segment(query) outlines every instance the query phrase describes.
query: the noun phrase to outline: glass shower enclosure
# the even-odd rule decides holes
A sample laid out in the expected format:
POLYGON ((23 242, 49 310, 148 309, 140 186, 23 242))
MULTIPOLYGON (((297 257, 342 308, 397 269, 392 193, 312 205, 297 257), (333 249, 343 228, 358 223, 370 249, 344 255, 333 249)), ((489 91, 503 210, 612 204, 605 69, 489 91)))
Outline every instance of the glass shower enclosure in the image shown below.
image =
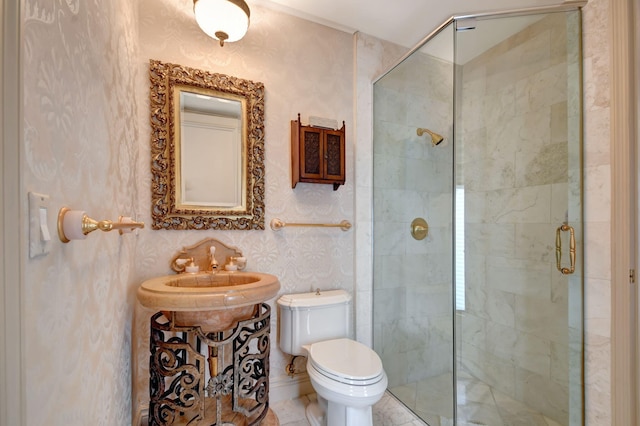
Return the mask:
POLYGON ((388 376, 390 392, 431 426, 452 425, 583 425, 583 336, 581 110, 581 15, 576 5, 451 18, 374 83, 373 176, 373 343, 388 376))

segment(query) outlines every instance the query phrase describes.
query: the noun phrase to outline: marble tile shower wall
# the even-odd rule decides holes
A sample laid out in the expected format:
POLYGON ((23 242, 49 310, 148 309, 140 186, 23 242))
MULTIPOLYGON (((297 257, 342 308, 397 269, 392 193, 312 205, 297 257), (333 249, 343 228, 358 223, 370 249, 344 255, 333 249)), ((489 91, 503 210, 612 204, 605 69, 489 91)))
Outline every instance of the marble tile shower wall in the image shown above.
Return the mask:
POLYGON ((579 111, 578 98, 567 91, 567 72, 578 73, 577 57, 567 58, 565 14, 555 14, 541 20, 464 65, 461 70, 462 86, 461 112, 457 118, 463 149, 458 158, 465 188, 466 256, 467 265, 466 284, 467 304, 465 313, 459 314, 461 341, 458 361, 467 372, 563 424, 568 422, 568 348, 567 323, 568 286, 565 278, 555 271, 554 242, 555 228, 567 218, 566 204, 562 198, 568 191, 567 171, 568 145, 567 111, 579 111))
POLYGON ((584 90, 584 122, 585 228, 585 372, 586 425, 613 425, 610 389, 614 381, 611 372, 612 358, 611 331, 612 327, 611 290, 613 285, 611 274, 611 199, 612 195, 611 174, 611 140, 610 133, 611 99, 610 60, 612 41, 610 35, 612 24, 609 14, 609 0, 590 0, 583 10, 584 90))
POLYGON ((383 360, 390 387, 452 371, 451 267, 451 215, 453 72, 452 64, 424 54, 416 54, 406 63, 402 64, 376 84, 374 100, 374 247, 374 346, 383 360), (417 217, 424 217, 430 225, 428 238, 421 241, 414 240, 409 233, 411 221, 417 217), (445 136, 445 142, 434 148, 428 136, 416 136, 417 127, 427 127, 445 136))

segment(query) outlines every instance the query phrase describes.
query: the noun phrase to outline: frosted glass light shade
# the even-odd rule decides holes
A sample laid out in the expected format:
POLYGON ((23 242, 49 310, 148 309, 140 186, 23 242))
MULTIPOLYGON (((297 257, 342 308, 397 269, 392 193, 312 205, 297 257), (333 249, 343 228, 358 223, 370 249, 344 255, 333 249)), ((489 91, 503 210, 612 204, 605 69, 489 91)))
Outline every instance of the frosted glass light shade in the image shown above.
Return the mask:
POLYGON ((225 41, 230 42, 238 41, 246 34, 249 24, 250 9, 244 0, 194 0, 194 12, 196 21, 202 30, 209 36, 220 41, 222 46, 225 41))

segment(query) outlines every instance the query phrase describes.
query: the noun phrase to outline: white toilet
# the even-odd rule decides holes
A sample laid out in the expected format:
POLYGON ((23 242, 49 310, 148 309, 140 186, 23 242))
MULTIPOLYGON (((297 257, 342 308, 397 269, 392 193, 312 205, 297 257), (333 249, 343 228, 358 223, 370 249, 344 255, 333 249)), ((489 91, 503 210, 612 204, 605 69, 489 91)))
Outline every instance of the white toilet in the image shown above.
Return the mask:
POLYGON ((277 302, 279 309, 279 347, 287 354, 307 356, 307 370, 312 385, 318 396, 318 403, 309 405, 306 410, 307 418, 312 426, 363 426, 372 425, 372 405, 379 401, 386 389, 388 381, 379 357, 373 350, 362 344, 350 339, 351 308, 351 296, 343 290, 321 291, 323 292, 282 295, 277 302))

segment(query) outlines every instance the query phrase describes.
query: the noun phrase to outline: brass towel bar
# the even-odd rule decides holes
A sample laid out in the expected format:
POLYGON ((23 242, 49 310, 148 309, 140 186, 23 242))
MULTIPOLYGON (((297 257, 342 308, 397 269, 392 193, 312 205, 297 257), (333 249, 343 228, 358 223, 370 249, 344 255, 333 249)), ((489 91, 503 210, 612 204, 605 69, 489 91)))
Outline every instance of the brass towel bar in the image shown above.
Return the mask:
POLYGON ((350 222, 346 220, 341 221, 340 223, 334 224, 312 223, 290 223, 284 222, 277 218, 273 218, 270 223, 271 230, 277 231, 285 227, 335 227, 340 228, 344 231, 348 231, 352 226, 350 222))

